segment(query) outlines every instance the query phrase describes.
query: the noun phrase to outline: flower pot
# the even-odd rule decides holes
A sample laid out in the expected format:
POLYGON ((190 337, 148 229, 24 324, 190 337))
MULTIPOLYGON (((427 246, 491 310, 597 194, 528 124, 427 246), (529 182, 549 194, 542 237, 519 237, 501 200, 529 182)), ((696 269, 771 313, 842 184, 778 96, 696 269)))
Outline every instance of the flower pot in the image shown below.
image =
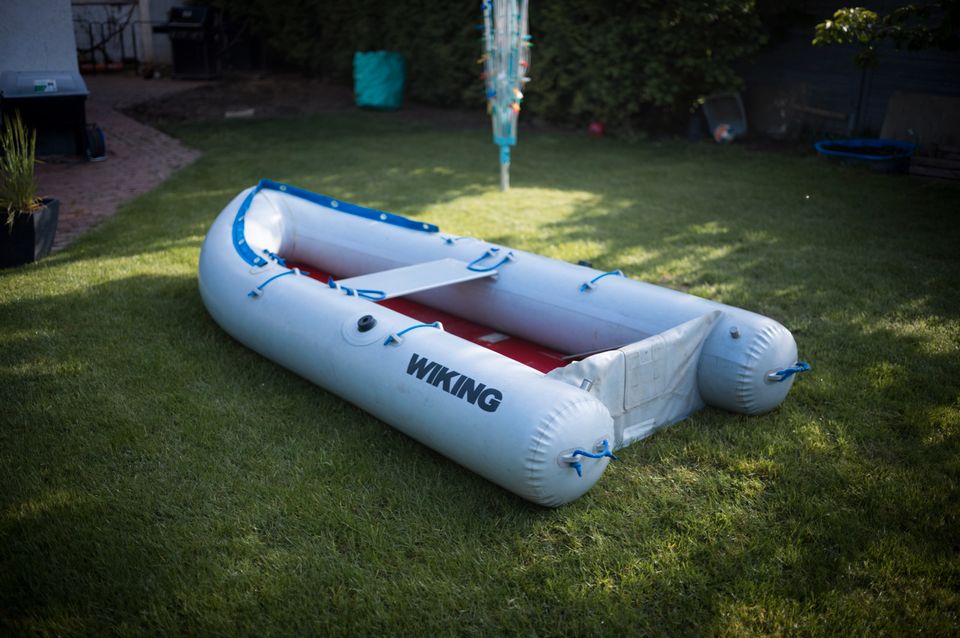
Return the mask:
POLYGON ((30 213, 17 213, 12 228, 0 223, 0 268, 13 267, 38 260, 49 254, 55 236, 59 214, 59 200, 51 198, 42 199, 43 206, 38 210, 30 213))

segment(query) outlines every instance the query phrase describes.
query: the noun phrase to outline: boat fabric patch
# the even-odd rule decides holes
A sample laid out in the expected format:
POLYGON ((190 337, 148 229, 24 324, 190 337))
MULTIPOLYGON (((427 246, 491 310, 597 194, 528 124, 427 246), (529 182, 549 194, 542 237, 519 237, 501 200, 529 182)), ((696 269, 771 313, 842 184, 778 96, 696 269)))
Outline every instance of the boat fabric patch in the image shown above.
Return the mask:
POLYGON ((550 372, 548 376, 579 387, 585 378, 592 382, 590 393, 606 406, 615 422, 615 449, 623 448, 664 426, 678 421, 704 405, 698 389, 697 365, 703 345, 722 311, 715 310, 659 334, 614 350, 599 353, 550 372))

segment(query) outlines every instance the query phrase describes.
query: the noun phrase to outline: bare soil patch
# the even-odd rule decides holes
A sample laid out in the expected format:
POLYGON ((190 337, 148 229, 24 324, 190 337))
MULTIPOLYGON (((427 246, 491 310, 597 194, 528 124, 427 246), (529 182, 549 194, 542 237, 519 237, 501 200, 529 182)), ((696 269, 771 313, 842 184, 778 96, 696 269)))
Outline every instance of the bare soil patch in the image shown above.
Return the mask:
MULTIPOLYGON (((352 88, 332 83, 328 81, 291 74, 237 76, 210 83, 170 95, 162 95, 124 108, 125 113, 145 123, 157 126, 187 122, 216 120, 233 117, 270 118, 303 116, 324 113, 350 112, 356 110, 352 88)), ((390 115, 401 119, 428 122, 434 126, 449 128, 476 128, 489 126, 489 120, 481 103, 475 111, 439 108, 406 100, 403 107, 390 115)))

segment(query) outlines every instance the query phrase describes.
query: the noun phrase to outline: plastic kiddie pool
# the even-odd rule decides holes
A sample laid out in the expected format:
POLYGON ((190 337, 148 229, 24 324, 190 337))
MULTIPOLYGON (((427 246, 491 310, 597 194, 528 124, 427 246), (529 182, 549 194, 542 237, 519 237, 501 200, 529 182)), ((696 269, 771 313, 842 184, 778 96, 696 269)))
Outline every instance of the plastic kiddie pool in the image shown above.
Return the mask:
POLYGON ((814 146, 817 152, 824 157, 849 163, 867 166, 878 172, 891 173, 905 173, 909 166, 909 161, 916 148, 916 144, 890 139, 882 139, 864 138, 857 139, 823 140, 817 142, 814 146))

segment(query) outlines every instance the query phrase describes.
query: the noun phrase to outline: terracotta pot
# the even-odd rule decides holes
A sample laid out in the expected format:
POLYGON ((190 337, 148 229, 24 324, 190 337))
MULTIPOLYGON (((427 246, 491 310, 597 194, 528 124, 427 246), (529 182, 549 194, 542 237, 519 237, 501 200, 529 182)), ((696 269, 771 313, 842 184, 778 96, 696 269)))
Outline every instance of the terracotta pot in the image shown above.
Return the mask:
POLYGON ((50 252, 55 236, 59 214, 59 200, 51 198, 42 199, 43 206, 34 213, 17 213, 12 229, 6 225, 4 220, 0 227, 0 268, 12 267, 36 261, 46 256, 50 252))

